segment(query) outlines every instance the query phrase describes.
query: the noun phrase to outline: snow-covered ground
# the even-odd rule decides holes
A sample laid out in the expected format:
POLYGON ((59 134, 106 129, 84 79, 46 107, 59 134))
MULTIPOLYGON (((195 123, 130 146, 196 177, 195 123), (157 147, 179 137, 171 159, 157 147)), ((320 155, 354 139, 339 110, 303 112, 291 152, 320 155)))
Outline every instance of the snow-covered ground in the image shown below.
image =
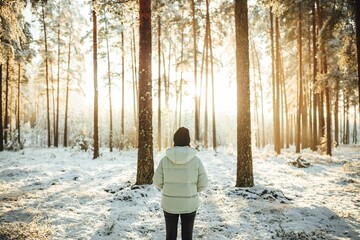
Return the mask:
MULTIPOLYGON (((202 160, 209 176, 210 182, 206 191, 200 194, 201 204, 195 222, 194 239, 356 239, 360 239, 360 145, 342 146, 333 150, 333 158, 306 150, 301 153, 302 158, 311 164, 309 168, 297 168, 286 163, 297 159, 294 149, 285 150, 277 157, 270 146, 262 150, 254 149, 253 159, 255 187, 247 189, 235 188, 236 166, 236 158, 234 149, 221 148, 216 155, 211 151, 200 151, 198 155, 202 160)), ((0 152, 0 228, 15 226, 20 222, 30 223, 50 230, 52 235, 51 239, 90 239, 95 240, 106 239, 164 239, 165 234, 163 214, 160 204, 161 192, 152 186, 133 186, 136 178, 137 154, 135 150, 109 153, 107 149, 102 149, 102 157, 93 161, 91 153, 62 148, 56 149, 27 148, 18 152, 0 152)), ((155 153, 155 168, 165 152, 155 153)))

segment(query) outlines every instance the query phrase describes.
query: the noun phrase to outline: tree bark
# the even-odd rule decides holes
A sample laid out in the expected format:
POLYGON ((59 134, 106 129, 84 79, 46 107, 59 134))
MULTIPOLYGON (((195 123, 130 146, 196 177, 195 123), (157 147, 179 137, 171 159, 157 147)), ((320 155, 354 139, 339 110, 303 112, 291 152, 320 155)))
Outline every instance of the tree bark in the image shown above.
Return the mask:
POLYGON ((278 17, 275 17, 275 31, 276 53, 276 59, 275 66, 276 70, 275 81, 275 127, 274 131, 275 131, 274 135, 275 139, 275 150, 277 154, 281 154, 280 135, 280 37, 279 24, 278 17))
POLYGON ((124 39, 124 33, 122 30, 121 35, 121 47, 122 53, 121 60, 122 58, 121 64, 122 78, 121 91, 122 103, 121 101, 122 106, 121 113, 121 141, 120 148, 123 149, 124 147, 124 138, 125 134, 124 121, 125 109, 124 111, 125 105, 125 64, 125 58, 124 39))
POLYGON ((106 37, 105 35, 106 45, 107 61, 108 75, 107 73, 108 78, 108 82, 109 100, 109 125, 109 151, 112 152, 113 150, 113 118, 112 99, 112 87, 111 72, 110 53, 109 43, 108 28, 107 23, 108 25, 107 19, 105 14, 105 29, 106 37))
MULTIPOLYGON (((312 6, 312 38, 313 54, 312 58, 313 64, 313 85, 314 87, 316 83, 317 67, 317 56, 316 58, 317 52, 317 43, 316 22, 316 16, 315 5, 315 1, 312 6)), ((318 93, 317 95, 314 89, 313 90, 313 107, 312 112, 313 110, 312 134, 311 149, 314 151, 318 150, 317 149, 318 136, 317 134, 318 130, 317 125, 318 118, 317 120, 317 109, 318 103, 317 101, 318 97, 318 93)))
POLYGON ((208 4, 208 0, 206 0, 206 23, 205 42, 205 102, 204 121, 204 147, 208 149, 208 94, 208 87, 209 65, 209 27, 210 21, 208 21, 209 17, 209 13, 208 8, 209 8, 208 4))
POLYGON ((58 23, 57 39, 58 43, 58 47, 57 64, 57 87, 56 106, 56 117, 54 121, 55 121, 55 133, 54 146, 57 147, 58 147, 59 141, 59 104, 60 86, 60 65, 61 59, 60 61, 61 54, 60 47, 61 49, 60 38, 60 23, 58 23))
POLYGON ((353 126, 353 144, 357 144, 357 117, 356 119, 357 114, 356 109, 356 105, 354 105, 354 111, 353 126))
POLYGON ((254 183, 252 161, 251 138, 251 124, 250 101, 250 90, 249 67, 249 46, 248 23, 248 13, 247 0, 237 0, 235 3, 235 23, 236 45, 236 59, 237 93, 237 172, 236 187, 252 187, 254 183))
POLYGON ((152 37, 151 28, 151 0, 140 0, 139 3, 140 8, 139 15, 139 20, 140 24, 139 29, 139 100, 139 148, 138 153, 137 176, 136 183, 137 185, 150 184, 152 183, 152 179, 154 172, 153 149, 153 140, 152 133, 153 135, 152 122, 152 73, 151 68, 152 64, 151 60, 152 54, 152 48, 151 41, 152 37))
POLYGON ((336 82, 335 91, 336 91, 334 111, 334 136, 335 146, 336 148, 339 144, 339 90, 340 92, 339 85, 339 81, 337 78, 336 82))
POLYGON ((345 124, 345 142, 343 143, 348 144, 350 143, 349 139, 350 141, 350 133, 349 116, 349 99, 350 98, 346 97, 346 104, 345 108, 346 113, 345 124))
POLYGON ((343 90, 343 113, 342 117, 343 115, 342 124, 342 143, 345 144, 346 144, 346 93, 344 89, 343 90))
POLYGON ((298 27, 298 73, 299 80, 298 103, 297 120, 296 149, 296 153, 300 153, 301 139, 301 121, 303 102, 303 81, 302 56, 302 29, 301 31, 302 25, 302 19, 301 2, 299 5, 298 27))
MULTIPOLYGON (((183 126, 182 125, 181 121, 182 117, 182 99, 183 93, 182 95, 183 81, 183 71, 181 67, 180 81, 179 90, 179 99, 180 97, 179 104, 179 127, 183 126)), ((182 27, 181 36, 181 62, 183 62, 184 56, 184 27, 182 27)))
MULTIPOLYGON (((163 60, 163 67, 164 75, 163 80, 164 84, 165 102, 165 129, 167 129, 166 133, 165 134, 165 146, 167 147, 171 146, 172 142, 172 139, 170 135, 172 135, 171 129, 170 126, 170 109, 169 105, 170 95, 170 73, 171 61, 172 51, 171 53, 172 45, 170 41, 169 46, 169 50, 167 58, 168 58, 167 75, 166 72, 166 65, 165 56, 164 52, 162 52, 163 60)), ((176 51, 174 51, 175 57, 176 60, 176 51)), ((175 71, 176 73, 176 69, 175 67, 175 71)))
POLYGON ((273 130, 274 148, 275 152, 276 150, 276 130, 275 132, 276 126, 276 104, 275 99, 276 99, 275 76, 275 56, 274 37, 274 29, 273 22, 274 24, 273 16, 272 7, 270 7, 270 31, 271 49, 272 69, 272 93, 273 113, 273 130))
POLYGON ((253 43, 252 45, 251 50, 251 58, 253 74, 254 98, 254 108, 255 126, 255 145, 258 149, 260 146, 260 127, 258 113, 258 97, 257 90, 256 75, 255 53, 255 48, 253 43))
MULTIPOLYGON (((360 9, 360 0, 355 0, 355 14, 356 32, 356 37, 357 55, 357 70, 358 84, 358 88, 359 104, 360 106, 360 9)), ((360 112, 360 107, 359 110, 360 112)))
POLYGON ((207 0, 207 10, 208 32, 209 42, 210 54, 210 58, 211 74, 212 94, 212 142, 213 148, 216 152, 217 148, 216 131, 216 124, 215 105, 215 94, 214 75, 214 71, 213 56, 212 45, 211 28, 210 23, 209 4, 209 0, 207 0))
POLYGON ((17 129, 18 135, 17 140, 18 138, 18 143, 21 144, 21 140, 20 121, 20 101, 21 85, 21 65, 22 64, 18 63, 18 88, 17 105, 17 129))
MULTIPOLYGON (((259 58, 258 53, 254 44, 254 48, 255 56, 258 68, 258 73, 259 83, 260 91, 261 109, 261 115, 262 127, 261 125, 262 131, 262 142, 261 146, 264 147, 265 147, 265 135, 264 118, 264 112, 263 95, 263 90, 261 74, 261 67, 259 58)), ((285 96, 285 103, 286 101, 286 94, 285 96)))
POLYGON ((94 121, 93 125, 94 129, 94 134, 93 138, 94 142, 94 148, 93 159, 95 159, 99 157, 99 143, 98 122, 98 94, 97 73, 97 17, 95 9, 96 0, 92 0, 93 7, 92 11, 93 23, 93 60, 94 70, 93 68, 94 74, 94 121))
POLYGON ((197 80, 197 27, 195 15, 195 5, 194 0, 191 0, 192 15, 192 19, 193 39, 193 45, 194 73, 194 80, 195 94, 194 98, 195 102, 195 137, 194 141, 195 143, 199 142, 200 138, 200 113, 199 115, 200 110, 199 97, 199 92, 197 80))
POLYGON ((136 64, 137 66, 136 56, 135 37, 135 32, 133 27, 132 32, 131 44, 132 70, 132 75, 133 95, 133 102, 134 122, 134 147, 137 148, 138 144, 138 119, 138 115, 137 104, 138 106, 137 97, 137 88, 138 90, 137 83, 137 69, 136 64))
MULTIPOLYGON (((307 25, 308 29, 307 28, 308 34, 308 55, 307 59, 308 69, 307 74, 309 76, 305 79, 307 79, 307 95, 308 103, 307 110, 308 108, 307 116, 308 114, 307 125, 307 130, 308 128, 307 135, 307 147, 311 148, 312 144, 312 95, 312 90, 311 86, 312 78, 311 74, 312 72, 312 60, 311 56, 312 52, 311 45, 312 47, 311 28, 311 22, 310 24, 307 20, 307 25)), ((311 16, 310 18, 308 20, 312 20, 311 19, 311 16)))
POLYGON ((290 143, 290 139, 289 130, 290 132, 289 125, 289 119, 288 108, 287 97, 285 81, 285 77, 284 68, 283 59, 281 59, 281 83, 283 91, 282 92, 284 101, 285 115, 285 128, 286 132, 285 139, 285 147, 288 148, 289 148, 290 143))
POLYGON ((162 145, 162 141, 161 143, 162 138, 161 127, 161 82, 162 84, 161 79, 161 18, 159 14, 157 19, 158 27, 158 43, 157 41, 158 47, 158 133, 157 140, 158 150, 161 151, 162 145))
MULTIPOLYGON (((332 139, 331 134, 331 108, 330 103, 331 105, 330 94, 330 87, 328 82, 327 81, 325 89, 323 94, 322 92, 321 103, 321 104, 323 108, 324 96, 322 95, 325 95, 326 118, 326 126, 325 123, 324 118, 324 114, 322 114, 322 121, 321 125, 323 129, 322 136, 326 136, 326 154, 331 156, 332 139)), ((322 74, 327 74, 328 70, 327 69, 327 55, 326 51, 325 40, 321 39, 320 43, 320 47, 321 71, 322 74)), ((323 12, 321 4, 321 0, 317 0, 318 5, 319 29, 323 29, 323 12)))
MULTIPOLYGON (((170 95, 170 71, 171 61, 172 51, 171 53, 172 45, 170 41, 169 45, 168 60, 168 64, 167 69, 168 74, 166 74, 166 70, 165 57, 164 52, 162 52, 163 58, 163 64, 164 78, 164 82, 165 102, 165 118, 166 122, 165 129, 167 129, 166 133, 165 134, 165 141, 166 147, 172 146, 171 145, 171 143, 172 139, 170 135, 172 135, 170 128, 170 109, 169 105, 170 95)), ((176 51, 174 51, 175 55, 175 59, 176 57, 176 51)), ((176 67, 175 70, 176 72, 176 67)))
POLYGON ((64 126, 64 136, 63 143, 64 147, 67 147, 67 140, 68 122, 68 115, 69 101, 69 97, 70 79, 70 70, 71 52, 71 33, 69 37, 68 55, 67 74, 66 87, 65 106, 65 112, 64 121, 65 119, 64 126))
MULTIPOLYGON (((175 130, 181 127, 182 121, 181 122, 182 116, 182 96, 183 78, 183 70, 181 67, 180 72, 180 80, 178 85, 176 80, 176 107, 175 114, 174 127, 173 129, 175 130)), ((181 26, 181 45, 180 62, 183 63, 184 53, 184 28, 185 27, 181 26)), ((182 15, 183 17, 183 12, 182 15)))
POLYGON ((45 3, 43 3, 42 10, 42 15, 43 27, 44 35, 45 55, 45 76, 46 86, 47 106, 47 143, 49 148, 51 145, 51 135, 50 130, 51 132, 50 123, 50 115, 49 90, 48 68, 48 53, 47 34, 45 18, 45 3))
POLYGON ((0 152, 4 150, 3 133, 3 98, 2 81, 2 65, 0 62, 0 152))
POLYGON ((50 59, 50 72, 51 86, 52 92, 51 90, 52 98, 52 104, 53 122, 53 135, 54 145, 55 147, 56 135, 56 112, 55 103, 56 105, 55 96, 55 87, 54 82, 53 69, 52 62, 50 59))
POLYGON ((5 145, 8 141, 9 123, 9 115, 8 108, 9 88, 9 63, 9 57, 7 57, 6 66, 6 70, 5 87, 5 113, 4 130, 5 130, 4 135, 4 137, 5 145))

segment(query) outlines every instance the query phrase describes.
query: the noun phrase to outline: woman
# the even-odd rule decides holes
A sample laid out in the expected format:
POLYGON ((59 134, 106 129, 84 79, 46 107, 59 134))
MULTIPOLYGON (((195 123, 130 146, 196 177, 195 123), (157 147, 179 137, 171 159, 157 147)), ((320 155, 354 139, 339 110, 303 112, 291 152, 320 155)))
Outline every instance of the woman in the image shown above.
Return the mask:
POLYGON ((196 157, 197 150, 190 147, 189 129, 182 127, 178 129, 174 135, 174 147, 167 150, 166 152, 166 156, 162 158, 155 172, 153 179, 154 185, 162 190, 162 197, 161 204, 164 212, 166 227, 166 240, 172 240, 177 238, 177 228, 179 215, 181 219, 181 234, 183 240, 191 240, 196 212, 199 206, 198 192, 204 190, 208 183, 208 179, 201 161, 198 157, 196 157))

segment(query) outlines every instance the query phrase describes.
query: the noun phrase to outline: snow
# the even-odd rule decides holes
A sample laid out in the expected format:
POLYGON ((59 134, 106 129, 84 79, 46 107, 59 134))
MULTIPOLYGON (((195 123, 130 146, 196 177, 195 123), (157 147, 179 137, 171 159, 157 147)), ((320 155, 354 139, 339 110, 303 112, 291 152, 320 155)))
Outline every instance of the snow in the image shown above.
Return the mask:
MULTIPOLYGON (((222 148, 215 155, 213 151, 201 151, 197 154, 202 160, 210 179, 209 187, 200 194, 201 204, 196 217, 194 231, 194 239, 360 239, 360 145, 348 145, 334 149, 332 158, 309 150, 302 150, 301 158, 310 163, 310 168, 297 168, 287 163, 296 160, 299 156, 293 148, 283 151, 281 155, 276 156, 271 146, 253 150, 253 159, 255 186, 251 188, 235 188, 236 166, 235 149, 222 148)), ((160 204, 161 192, 152 185, 142 186, 133 186, 136 178, 137 154, 136 150, 110 152, 106 149, 101 149, 101 157, 93 161, 91 152, 83 152, 69 148, 27 148, 17 152, 0 152, 0 226, 20 222, 35 223, 49 228, 52 234, 52 239, 90 239, 94 240, 121 239, 164 239, 165 234, 163 214, 160 204)), ((166 151, 155 152, 155 168, 166 151)))

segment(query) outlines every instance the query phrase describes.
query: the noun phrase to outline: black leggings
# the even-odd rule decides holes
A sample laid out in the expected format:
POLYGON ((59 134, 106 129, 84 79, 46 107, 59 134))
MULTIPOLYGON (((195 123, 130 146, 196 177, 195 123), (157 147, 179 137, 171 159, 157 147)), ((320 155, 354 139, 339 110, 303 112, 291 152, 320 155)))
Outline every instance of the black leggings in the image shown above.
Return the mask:
POLYGON ((166 240, 176 240, 177 236, 177 230, 179 215, 180 215, 181 219, 181 230, 182 240, 192 240, 192 236, 195 217, 196 215, 196 211, 191 213, 182 214, 172 214, 164 211, 165 220, 166 226, 166 240))

